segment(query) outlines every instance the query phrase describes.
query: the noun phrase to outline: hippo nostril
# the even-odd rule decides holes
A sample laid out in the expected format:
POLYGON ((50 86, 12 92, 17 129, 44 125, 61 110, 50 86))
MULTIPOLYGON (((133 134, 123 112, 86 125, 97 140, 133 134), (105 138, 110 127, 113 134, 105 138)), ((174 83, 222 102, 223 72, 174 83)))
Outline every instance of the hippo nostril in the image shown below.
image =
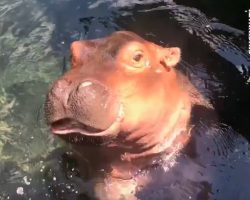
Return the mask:
POLYGON ((76 91, 77 95, 79 96, 79 95, 89 100, 91 99, 92 100, 96 98, 103 99, 103 100, 107 98, 109 96, 109 92, 107 88, 102 84, 96 81, 87 80, 85 81, 80 83, 77 88, 76 91))
POLYGON ((79 88, 82 88, 90 86, 93 84, 91 81, 86 81, 82 82, 79 86, 79 88))

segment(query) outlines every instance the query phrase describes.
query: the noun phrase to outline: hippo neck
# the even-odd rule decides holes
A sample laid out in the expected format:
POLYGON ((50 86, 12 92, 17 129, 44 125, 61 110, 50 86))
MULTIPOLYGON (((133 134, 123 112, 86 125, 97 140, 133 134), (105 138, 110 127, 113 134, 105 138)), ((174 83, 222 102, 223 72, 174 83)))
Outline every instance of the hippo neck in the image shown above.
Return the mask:
POLYGON ((157 144, 151 148, 146 150, 139 153, 131 152, 126 152, 122 155, 122 159, 126 161, 130 161, 140 159, 145 157, 157 155, 165 152, 169 152, 171 148, 173 151, 175 147, 177 146, 173 144, 178 144, 178 147, 179 146, 186 143, 188 137, 187 136, 189 134, 184 134, 186 137, 181 136, 181 137, 178 136, 182 133, 187 133, 189 120, 190 118, 191 106, 191 102, 187 99, 189 98, 184 97, 178 102, 176 112, 173 113, 168 119, 163 122, 162 127, 158 132, 154 133, 156 136, 158 140, 157 144))
POLYGON ((179 103, 179 112, 176 113, 172 116, 174 123, 168 125, 162 129, 160 134, 164 134, 165 138, 159 144, 159 149, 163 149, 159 151, 162 152, 169 152, 169 149, 172 149, 177 148, 176 145, 180 146, 181 145, 185 145, 187 141, 186 141, 188 134, 190 127, 188 127, 191 111, 191 103, 187 98, 183 98, 179 103))
POLYGON ((131 153, 126 155, 131 157, 128 159, 124 159, 124 161, 119 163, 114 162, 112 165, 112 169, 111 177, 117 178, 128 179, 134 177, 143 170, 150 168, 153 166, 157 166, 162 164, 162 162, 167 162, 175 158, 177 154, 184 146, 187 142, 190 137, 190 132, 191 128, 188 125, 190 116, 191 108, 191 103, 188 101, 184 102, 183 99, 179 102, 179 112, 174 113, 172 117, 175 123, 169 124, 162 129, 158 134, 164 134, 165 138, 161 141, 159 141, 159 144, 151 149, 147 152, 136 154, 131 153))

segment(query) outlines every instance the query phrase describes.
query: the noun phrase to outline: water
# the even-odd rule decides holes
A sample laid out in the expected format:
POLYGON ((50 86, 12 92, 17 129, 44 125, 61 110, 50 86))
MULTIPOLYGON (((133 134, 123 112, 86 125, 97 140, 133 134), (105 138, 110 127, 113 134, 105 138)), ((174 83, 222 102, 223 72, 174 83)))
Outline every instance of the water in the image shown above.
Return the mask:
MULTIPOLYGON (((217 12, 211 12, 212 8, 207 5, 209 17, 202 5, 193 3, 186 5, 176 3, 172 1, 118 1, 44 0, 0 0, 0 161, 0 199, 90 199, 86 196, 91 196, 91 182, 84 182, 79 173, 78 164, 72 159, 69 146, 50 134, 43 120, 43 103, 49 83, 64 72, 63 63, 68 67, 69 55, 68 49, 71 42, 75 40, 102 37, 116 30, 131 30, 152 41, 162 45, 177 46, 181 47, 183 60, 178 68, 183 71, 190 77, 192 81, 214 105, 216 112, 210 115, 198 112, 197 125, 193 131, 194 136, 187 148, 177 159, 175 166, 166 170, 159 168, 148 172, 152 180, 150 184, 137 193, 138 199, 236 199, 245 200, 250 199, 249 184, 250 177, 249 118, 250 105, 249 80, 250 57, 247 53, 247 36, 243 29, 244 23, 247 28, 247 20, 236 23, 230 18, 232 10, 225 11, 225 15, 217 12)), ((237 10, 236 16, 247 19, 247 15, 242 11, 237 10)), ((217 9, 225 10, 219 3, 217 9)))

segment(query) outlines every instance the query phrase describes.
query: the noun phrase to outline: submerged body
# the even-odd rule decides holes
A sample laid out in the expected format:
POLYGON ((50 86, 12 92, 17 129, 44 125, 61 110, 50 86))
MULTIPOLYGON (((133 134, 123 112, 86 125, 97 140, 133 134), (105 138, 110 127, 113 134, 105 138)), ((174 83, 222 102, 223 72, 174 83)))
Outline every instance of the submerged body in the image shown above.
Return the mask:
POLYGON ((60 78, 54 82, 47 96, 45 111, 47 120, 52 132, 73 143, 76 153, 76 157, 87 159, 91 165, 91 169, 96 172, 96 177, 100 176, 100 171, 104 169, 102 176, 112 187, 105 187, 96 184, 95 188, 97 199, 116 199, 122 195, 127 199, 133 199, 135 192, 139 190, 138 186, 145 186, 151 181, 147 178, 138 178, 137 172, 156 163, 160 165, 164 163, 157 161, 177 152, 186 145, 190 137, 190 131, 191 127, 189 123, 192 107, 196 105, 213 108, 189 81, 186 77, 175 69, 181 55, 180 49, 176 47, 164 48, 145 40, 132 32, 120 31, 105 38, 83 41, 76 41, 71 45, 72 59, 72 68, 60 78))

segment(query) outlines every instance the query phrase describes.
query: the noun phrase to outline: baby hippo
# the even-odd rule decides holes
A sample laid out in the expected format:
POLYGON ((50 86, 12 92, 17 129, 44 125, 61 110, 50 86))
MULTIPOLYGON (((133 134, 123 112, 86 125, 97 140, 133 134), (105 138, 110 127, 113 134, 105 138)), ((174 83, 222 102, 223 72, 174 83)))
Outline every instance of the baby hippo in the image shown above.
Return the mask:
POLYGON ((189 123, 192 106, 196 104, 207 107, 212 107, 188 80, 188 79, 174 68, 180 60, 181 52, 178 47, 164 48, 142 38, 134 33, 125 31, 115 32, 107 37, 98 39, 73 42, 71 46, 71 69, 61 77, 53 83, 47 95, 45 106, 46 119, 52 133, 60 136, 73 144, 76 154, 90 163, 91 169, 98 178, 102 176, 104 180, 109 180, 109 184, 114 185, 110 188, 96 184, 95 189, 97 199, 118 199, 122 195, 124 199, 136 199, 134 195, 139 189, 137 185, 147 185, 146 181, 138 180, 137 176, 138 172, 151 166, 159 156, 178 152, 188 142, 190 129, 189 123), (105 174, 100 175, 101 171, 105 174))

